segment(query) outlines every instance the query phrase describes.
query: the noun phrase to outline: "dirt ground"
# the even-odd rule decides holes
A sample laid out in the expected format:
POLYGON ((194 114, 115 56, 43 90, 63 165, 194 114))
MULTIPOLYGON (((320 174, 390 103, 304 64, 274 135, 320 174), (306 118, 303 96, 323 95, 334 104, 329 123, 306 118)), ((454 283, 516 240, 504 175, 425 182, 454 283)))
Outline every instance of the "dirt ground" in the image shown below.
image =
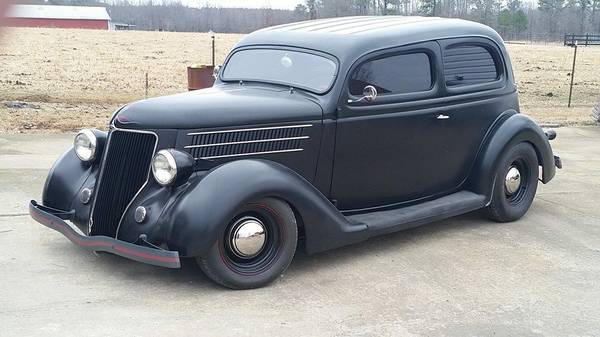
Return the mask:
MULTIPOLYGON (((148 97, 184 92, 187 88, 186 67, 192 64, 209 64, 210 60, 210 35, 198 33, 142 32, 132 31, 126 32, 25 28, 13 28, 5 31, 0 39, 0 131, 24 132, 45 131, 73 131, 85 126, 104 128, 111 113, 120 106, 146 97, 145 77, 147 72, 149 78, 148 97)), ((573 49, 556 44, 535 45, 508 44, 519 87, 522 111, 543 124, 568 125, 583 125, 593 123, 592 112, 594 105, 600 101, 600 80, 597 75, 600 64, 600 48, 579 48, 572 109, 566 107, 568 95, 573 49)), ((218 64, 222 61, 227 53, 244 35, 218 34, 216 38, 218 64)))

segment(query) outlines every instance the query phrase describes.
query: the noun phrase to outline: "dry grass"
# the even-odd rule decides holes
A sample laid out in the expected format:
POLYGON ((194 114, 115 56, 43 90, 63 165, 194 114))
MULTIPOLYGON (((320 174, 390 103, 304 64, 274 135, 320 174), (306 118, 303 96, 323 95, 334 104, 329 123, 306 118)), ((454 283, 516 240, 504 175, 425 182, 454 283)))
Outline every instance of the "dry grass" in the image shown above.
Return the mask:
MULTIPOLYGON (((5 31, 0 46, 0 130, 9 131, 61 130, 68 131, 87 126, 104 127, 110 114, 122 104, 145 97, 145 73, 149 74, 150 81, 149 96, 156 96, 185 91, 187 87, 186 66, 196 63, 210 63, 210 40, 207 34, 189 33, 128 32, 18 28, 5 31), (9 108, 4 104, 10 101, 25 101, 34 105, 24 108, 9 108)), ((600 48, 580 48, 574 92, 574 108, 566 109, 572 53, 572 49, 558 45, 509 45, 521 96, 522 110, 544 124, 592 124, 592 108, 600 99, 600 48)), ((242 35, 222 34, 217 36, 217 61, 221 62, 242 35)))
MULTIPOLYGON (((14 28, 5 32, 0 45, 0 130, 16 131, 37 129, 70 131, 86 126, 105 127, 110 114, 121 105, 145 97, 145 74, 149 74, 149 97, 187 91, 186 67, 192 64, 199 63, 207 64, 211 63, 210 38, 207 34, 191 33, 91 31, 85 30, 44 29, 14 28), (31 102, 40 108, 10 109, 5 106, 6 101, 18 101, 31 102)), ((217 62, 221 62, 228 52, 243 36, 233 34, 220 34, 216 36, 217 62)))
POLYGON ((538 45, 517 45, 509 44, 508 47, 519 89, 521 110, 543 124, 570 125, 582 125, 594 123, 592 109, 600 100, 600 47, 582 47, 578 48, 577 60, 573 91, 572 108, 567 108, 570 80, 572 65, 573 49, 556 44, 538 45))

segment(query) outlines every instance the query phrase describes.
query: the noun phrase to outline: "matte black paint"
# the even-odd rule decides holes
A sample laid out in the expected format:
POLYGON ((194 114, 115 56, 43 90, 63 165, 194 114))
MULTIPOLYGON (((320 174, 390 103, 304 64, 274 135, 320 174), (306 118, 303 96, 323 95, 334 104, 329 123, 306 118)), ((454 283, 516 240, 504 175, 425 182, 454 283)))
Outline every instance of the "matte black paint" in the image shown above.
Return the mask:
POLYGON ((179 186, 187 182, 194 171, 194 167, 195 163, 194 159, 189 153, 177 150, 172 149, 167 151, 169 151, 175 160, 177 167, 177 175, 173 185, 179 186))
MULTIPOLYGON (((302 141, 302 145, 303 151, 297 152, 272 154, 261 156, 266 159, 274 161, 282 164, 293 169, 307 180, 312 182, 315 178, 318 160, 317 155, 321 152, 322 122, 321 116, 314 120, 311 116, 306 116, 311 119, 306 119, 301 122, 295 122, 291 121, 283 124, 288 126, 293 125, 309 125, 301 135, 310 137, 302 141)), ((279 123, 275 125, 271 124, 249 124, 242 127, 228 128, 212 128, 208 129, 204 128, 186 130, 179 132, 176 147, 182 149, 191 144, 192 137, 188 136, 188 133, 207 131, 213 131, 227 129, 243 129, 267 127, 281 125, 279 123)), ((205 170, 213 168, 228 162, 246 158, 244 157, 231 157, 227 158, 197 161, 197 165, 205 170)), ((323 193, 328 193, 328 190, 322 190, 323 193)))
POLYGON ((42 196, 42 200, 44 205, 55 209, 68 210, 72 209, 72 203, 74 198, 78 193, 91 173, 95 168, 81 161, 77 156, 72 147, 62 155, 54 164, 50 171, 46 180, 42 196))
POLYGON ((467 185, 468 189, 480 194, 488 196, 487 201, 489 202, 492 189, 495 182, 494 175, 494 171, 503 151, 518 143, 523 142, 531 143, 536 151, 540 165, 542 168, 542 182, 547 183, 554 177, 556 169, 554 162, 554 156, 546 135, 537 124, 525 115, 518 114, 513 111, 508 111, 499 117, 499 120, 487 136, 482 150, 478 155, 477 161, 467 185))
POLYGON ((154 98, 134 103, 122 109, 117 116, 115 126, 129 128, 158 129, 207 129, 253 125, 267 122, 272 124, 309 120, 320 120, 322 116, 322 108, 306 95, 299 91, 290 94, 289 89, 278 87, 253 87, 249 85, 235 85, 221 86, 169 96, 154 98))
MULTIPOLYGON (((350 18, 300 23, 265 29, 247 36, 233 49, 278 46, 301 48, 328 54, 339 62, 337 78, 329 92, 320 95, 276 84, 227 82, 217 79, 214 88, 133 103, 113 115, 114 128, 141 129, 158 133, 158 149, 175 148, 181 152, 191 141, 188 133, 206 131, 307 124, 309 137, 302 152, 258 155, 250 157, 195 161, 195 171, 187 181, 178 181, 177 186, 161 187, 152 177, 125 213, 116 237, 121 241, 136 243, 143 234, 151 244, 187 256, 203 255, 216 240, 217 233, 233 218, 240 207, 249 201, 267 197, 281 198, 291 205, 305 234, 307 252, 312 253, 364 240, 369 237, 414 226, 477 209, 489 204, 497 160, 507 148, 519 142, 529 142, 535 147, 543 171, 542 180, 546 184, 555 174, 555 160, 545 134, 531 119, 520 114, 510 61, 500 36, 489 27, 461 20, 420 18, 397 19, 350 18), (382 96, 372 103, 347 103, 348 99, 357 99, 348 92, 348 75, 362 63, 375 57, 413 51, 428 52, 433 65, 434 86, 427 92, 382 96), (470 86, 445 87, 442 51, 449 46, 466 43, 481 46, 491 51, 499 71, 497 81, 470 86), (147 219, 140 225, 133 220, 134 209, 141 204, 148 210, 147 219), (339 34, 331 29, 337 24, 362 30, 361 34, 339 34), (439 113, 451 116, 449 120, 437 120, 439 113), (381 24, 387 29, 368 29, 381 24)), ((71 149, 60 158, 50 172, 44 191, 43 205, 73 213, 71 220, 86 232, 91 207, 76 201, 82 187, 94 188, 100 165, 82 164, 71 149)))
POLYGON ((196 256, 203 253, 216 239, 217 228, 227 224, 235 215, 236 210, 249 201, 269 197, 279 198, 287 201, 300 216, 306 235, 306 250, 312 252, 332 248, 360 241, 366 238, 366 225, 353 225, 310 183, 287 167, 270 161, 249 159, 231 162, 213 169, 201 178, 191 182, 190 186, 180 195, 176 203, 163 215, 167 225, 170 229, 167 243, 170 248, 174 247, 187 256, 196 256), (204 191, 216 191, 208 194, 204 191))

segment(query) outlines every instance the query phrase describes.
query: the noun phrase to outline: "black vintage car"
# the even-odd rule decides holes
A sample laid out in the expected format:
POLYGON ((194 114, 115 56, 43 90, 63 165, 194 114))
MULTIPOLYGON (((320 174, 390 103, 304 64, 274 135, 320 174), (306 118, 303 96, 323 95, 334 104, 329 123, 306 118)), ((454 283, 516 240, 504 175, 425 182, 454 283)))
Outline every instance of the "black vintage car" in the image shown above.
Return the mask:
POLYGON ((181 257, 192 257, 212 280, 231 288, 255 288, 271 282, 287 269, 299 244, 310 254, 362 241, 375 236, 482 209, 495 221, 506 222, 521 218, 532 204, 538 181, 548 183, 561 163, 548 143, 556 134, 544 131, 528 117, 520 114, 516 86, 508 54, 499 35, 487 26, 463 20, 413 17, 351 17, 295 23, 264 29, 247 36, 230 52, 211 89, 135 102, 114 113, 109 131, 83 130, 75 137, 74 146, 55 163, 44 186, 43 203, 30 202, 30 216, 88 250, 109 252, 149 264, 178 269, 181 257))

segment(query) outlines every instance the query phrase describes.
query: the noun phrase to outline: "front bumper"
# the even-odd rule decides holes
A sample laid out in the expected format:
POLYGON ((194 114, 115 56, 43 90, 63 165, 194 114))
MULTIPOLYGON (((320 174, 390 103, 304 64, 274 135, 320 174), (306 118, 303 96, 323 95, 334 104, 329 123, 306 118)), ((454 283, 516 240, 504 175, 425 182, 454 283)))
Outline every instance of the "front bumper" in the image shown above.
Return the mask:
POLYGON ((180 268, 181 265, 178 251, 169 251, 156 248, 146 247, 105 236, 88 236, 83 234, 74 227, 65 221, 72 219, 73 213, 54 209, 40 205, 35 201, 31 200, 29 207, 29 212, 32 218, 43 225, 55 230, 61 233, 74 243, 90 251, 100 251, 110 253, 143 263, 169 268, 180 268))

